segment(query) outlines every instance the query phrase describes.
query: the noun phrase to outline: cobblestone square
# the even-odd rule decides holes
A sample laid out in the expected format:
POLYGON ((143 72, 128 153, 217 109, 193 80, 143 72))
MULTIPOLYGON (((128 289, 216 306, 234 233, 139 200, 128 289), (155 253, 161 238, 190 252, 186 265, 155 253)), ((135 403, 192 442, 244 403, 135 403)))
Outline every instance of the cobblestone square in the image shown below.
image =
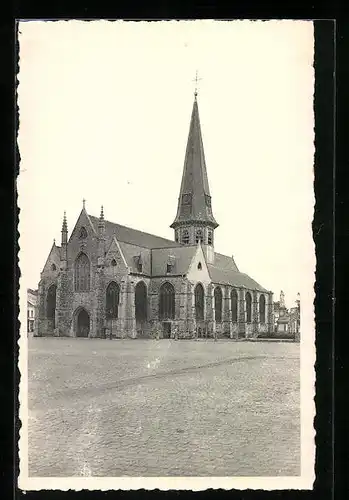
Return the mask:
POLYGON ((30 338, 28 355, 29 455, 29 476, 51 477, 86 476, 294 476, 300 475, 300 416, 299 343, 264 342, 143 340, 115 340, 64 338, 30 338))

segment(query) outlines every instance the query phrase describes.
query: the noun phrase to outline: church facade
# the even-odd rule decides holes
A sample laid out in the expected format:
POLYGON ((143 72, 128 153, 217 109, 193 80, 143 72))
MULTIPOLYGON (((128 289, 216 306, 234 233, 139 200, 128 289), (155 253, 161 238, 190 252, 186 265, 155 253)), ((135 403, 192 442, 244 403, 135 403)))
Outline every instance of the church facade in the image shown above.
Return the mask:
POLYGON ((88 214, 85 203, 69 239, 66 217, 64 213, 60 246, 53 244, 42 272, 38 288, 38 315, 35 336, 67 336, 125 338, 150 337, 170 338, 175 331, 178 338, 207 337, 249 338, 273 332, 273 295, 246 274, 240 272, 233 258, 216 252, 214 242, 218 225, 213 214, 200 123, 197 97, 195 93, 176 216, 171 226, 174 231, 174 241, 126 227, 106 220, 102 208, 99 217, 88 214))

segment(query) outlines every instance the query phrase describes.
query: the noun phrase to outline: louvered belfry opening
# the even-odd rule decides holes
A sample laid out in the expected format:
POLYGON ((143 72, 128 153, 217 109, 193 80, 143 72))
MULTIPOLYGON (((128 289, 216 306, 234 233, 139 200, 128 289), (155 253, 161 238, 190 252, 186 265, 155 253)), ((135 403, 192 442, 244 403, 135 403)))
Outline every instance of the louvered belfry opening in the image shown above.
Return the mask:
POLYGON ((162 320, 175 319, 175 290, 172 284, 167 282, 160 287, 159 308, 159 319, 162 320))

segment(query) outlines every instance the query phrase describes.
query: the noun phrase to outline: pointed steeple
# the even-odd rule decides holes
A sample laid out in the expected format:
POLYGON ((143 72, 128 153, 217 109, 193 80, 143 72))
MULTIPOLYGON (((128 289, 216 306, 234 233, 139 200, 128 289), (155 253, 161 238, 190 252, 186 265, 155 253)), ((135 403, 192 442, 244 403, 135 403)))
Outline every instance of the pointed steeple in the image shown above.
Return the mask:
MULTIPOLYGON (((189 231, 192 236, 189 243, 196 244, 195 232, 198 226, 205 230, 204 244, 213 245, 212 230, 219 226, 215 219, 212 212, 211 199, 207 174, 199 114, 197 98, 197 91, 195 91, 187 144, 182 179, 181 184, 176 218, 170 227, 176 230, 182 228, 189 231)), ((179 240, 178 233, 184 231, 176 231, 176 240, 179 240)))
POLYGON ((177 214, 175 220, 171 226, 173 228, 184 222, 207 222, 214 228, 219 227, 212 214, 211 199, 207 174, 198 107, 197 94, 195 91, 195 95, 190 124, 183 173, 178 202, 177 214))

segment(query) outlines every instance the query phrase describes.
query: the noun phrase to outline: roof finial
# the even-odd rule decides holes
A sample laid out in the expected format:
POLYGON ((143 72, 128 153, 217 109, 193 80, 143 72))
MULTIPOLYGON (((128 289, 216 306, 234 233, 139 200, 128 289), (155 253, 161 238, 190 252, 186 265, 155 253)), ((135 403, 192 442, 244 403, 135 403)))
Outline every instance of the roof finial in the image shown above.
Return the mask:
POLYGON ((85 207, 86 199, 85 198, 81 201, 83 201, 83 209, 87 208, 85 207))
POLYGON ((197 98, 198 90, 198 81, 202 80, 200 79, 202 78, 198 78, 198 71, 196 71, 196 75, 194 80, 193 80, 195 83, 195 88, 194 95, 195 99, 197 98))

